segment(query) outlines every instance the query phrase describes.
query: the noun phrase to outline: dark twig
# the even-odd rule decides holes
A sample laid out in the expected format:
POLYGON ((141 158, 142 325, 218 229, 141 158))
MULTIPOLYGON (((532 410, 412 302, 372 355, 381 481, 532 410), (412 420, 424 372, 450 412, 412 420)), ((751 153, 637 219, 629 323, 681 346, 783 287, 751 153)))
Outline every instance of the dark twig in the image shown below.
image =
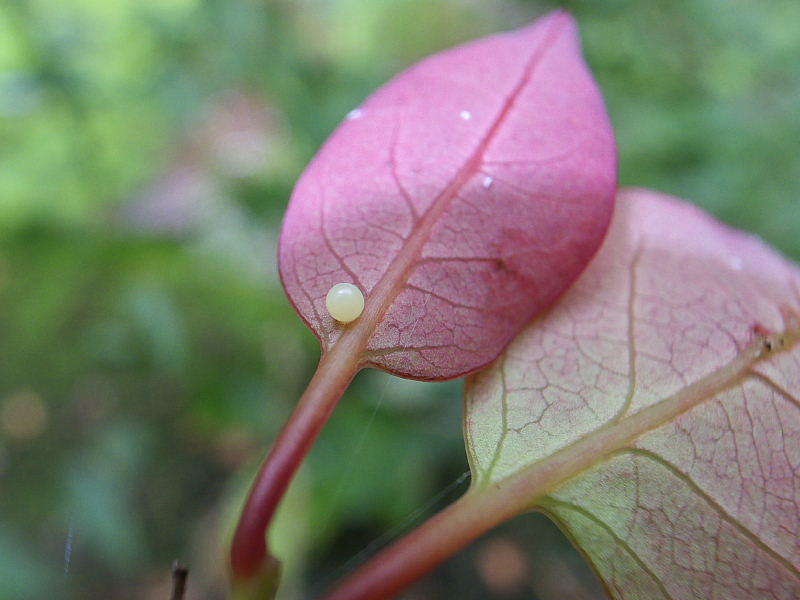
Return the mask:
POLYGON ((172 566, 172 591, 171 600, 184 600, 187 585, 187 581, 189 570, 187 567, 176 560, 172 566))

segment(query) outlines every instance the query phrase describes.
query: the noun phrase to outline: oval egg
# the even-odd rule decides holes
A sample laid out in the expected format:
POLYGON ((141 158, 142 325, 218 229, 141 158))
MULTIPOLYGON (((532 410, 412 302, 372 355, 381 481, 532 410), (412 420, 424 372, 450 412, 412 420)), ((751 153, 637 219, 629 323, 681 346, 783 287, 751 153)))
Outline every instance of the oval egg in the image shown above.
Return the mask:
POLYGON ((353 321, 359 317, 363 311, 364 307, 364 296, 358 287, 349 283, 338 283, 331 288, 326 297, 326 306, 329 313, 334 319, 342 323, 348 323, 353 321))

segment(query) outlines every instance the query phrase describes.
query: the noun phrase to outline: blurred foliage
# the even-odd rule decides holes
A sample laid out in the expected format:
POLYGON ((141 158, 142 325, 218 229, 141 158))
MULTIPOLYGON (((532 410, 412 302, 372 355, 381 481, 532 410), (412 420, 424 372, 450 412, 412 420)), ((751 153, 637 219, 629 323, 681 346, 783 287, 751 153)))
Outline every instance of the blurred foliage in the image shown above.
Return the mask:
MULTIPOLYGON (((738 227, 753 230, 794 258, 800 258, 800 35, 800 2, 790 0, 756 3, 737 0, 524 2, 461 0, 114 0, 6 0, 0 7, 0 576, 0 600, 39 598, 167 598, 171 560, 179 557, 191 564, 190 598, 224 598, 224 545, 250 476, 314 370, 318 345, 289 308, 276 275, 275 251, 280 219, 294 181, 311 155, 347 111, 392 74, 433 51, 484 34, 521 25, 555 5, 572 9, 581 25, 585 52, 606 96, 619 141, 621 184, 653 187, 692 199, 738 227)), ((399 534, 463 491, 466 463, 461 442, 459 383, 421 384, 365 372, 354 382, 284 506, 276 541, 288 560, 287 599, 318 592, 374 543, 399 534)), ((516 598, 597 598, 601 592, 566 543, 543 518, 527 517, 493 533, 418 585, 408 598, 516 598)))

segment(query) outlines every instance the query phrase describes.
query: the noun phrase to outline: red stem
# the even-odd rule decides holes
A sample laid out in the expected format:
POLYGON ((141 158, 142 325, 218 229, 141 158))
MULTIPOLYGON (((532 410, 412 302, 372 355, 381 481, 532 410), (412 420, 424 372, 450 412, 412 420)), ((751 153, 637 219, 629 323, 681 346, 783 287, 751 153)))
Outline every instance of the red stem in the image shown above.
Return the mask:
POLYGON ((266 531, 295 473, 350 382, 360 367, 357 357, 358 353, 348 355, 349 344, 338 344, 335 348, 322 356, 317 370, 289 420, 279 436, 256 478, 240 518, 231 547, 231 568, 234 579, 242 581, 254 578, 259 572, 267 556, 266 531))
POLYGON ((324 600, 380 600, 393 598, 422 576, 436 567, 486 532, 522 511, 526 502, 496 493, 496 489, 484 489, 478 492, 468 492, 457 501, 438 513, 412 532, 376 556, 341 582, 324 600))
POLYGON ((231 550, 231 569, 234 580, 251 581, 257 577, 268 555, 265 537, 266 531, 293 476, 355 374, 364 366, 366 359, 364 352, 368 341, 405 280, 415 258, 418 254, 435 219, 430 218, 427 226, 421 227, 391 265, 386 274, 373 289, 360 318, 351 324, 345 326, 339 338, 322 357, 316 372, 289 421, 282 431, 261 469, 252 488, 235 533, 231 550))

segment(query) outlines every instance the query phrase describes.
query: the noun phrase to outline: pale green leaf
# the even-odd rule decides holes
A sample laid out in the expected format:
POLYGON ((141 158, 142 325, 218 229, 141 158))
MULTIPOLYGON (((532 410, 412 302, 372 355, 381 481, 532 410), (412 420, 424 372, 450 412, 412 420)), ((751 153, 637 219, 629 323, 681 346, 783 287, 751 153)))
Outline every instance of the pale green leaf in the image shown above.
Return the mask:
POLYGON ((471 378, 467 387, 466 438, 475 480, 473 492, 512 485, 529 495, 531 508, 546 511, 562 526, 596 569, 612 597, 623 599, 795 599, 800 597, 800 305, 800 275, 797 268, 755 238, 723 226, 687 203, 650 192, 632 189, 621 194, 612 230, 598 256, 567 296, 548 315, 529 325, 494 366, 471 378))

